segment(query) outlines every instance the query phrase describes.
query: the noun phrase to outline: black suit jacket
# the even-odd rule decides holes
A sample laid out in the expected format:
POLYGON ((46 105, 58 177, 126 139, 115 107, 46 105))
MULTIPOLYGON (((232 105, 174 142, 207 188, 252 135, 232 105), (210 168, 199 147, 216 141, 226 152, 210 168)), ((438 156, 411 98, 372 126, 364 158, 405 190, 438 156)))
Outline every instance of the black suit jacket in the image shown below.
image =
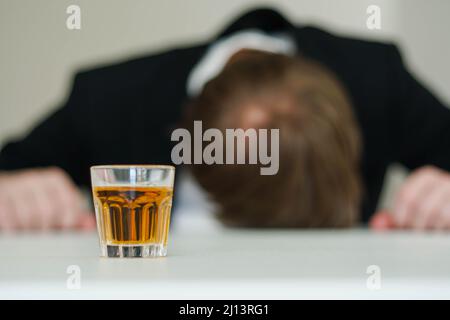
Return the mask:
MULTIPOLYGON (((6 144, 0 154, 0 169, 9 170, 29 167, 58 166, 66 170, 78 185, 89 186, 89 166, 99 164, 136 163, 171 163, 170 155, 171 151, 170 133, 180 119, 186 99, 186 80, 193 66, 198 62, 213 39, 206 43, 186 48, 180 48, 80 73, 75 76, 72 91, 66 103, 31 131, 24 139, 6 144)), ((365 198, 361 220, 366 221, 375 208, 387 167, 390 163, 399 162, 411 170, 428 163, 450 171, 450 111, 411 76, 404 66, 399 52, 394 45, 365 41, 337 36, 313 27, 293 25, 277 12, 269 9, 260 9, 246 13, 234 22, 216 38, 222 37, 243 29, 254 28, 268 32, 281 31, 289 33, 295 40, 301 54, 318 61, 334 71, 350 94, 355 113, 362 131, 364 148, 361 170, 365 185, 365 198)))

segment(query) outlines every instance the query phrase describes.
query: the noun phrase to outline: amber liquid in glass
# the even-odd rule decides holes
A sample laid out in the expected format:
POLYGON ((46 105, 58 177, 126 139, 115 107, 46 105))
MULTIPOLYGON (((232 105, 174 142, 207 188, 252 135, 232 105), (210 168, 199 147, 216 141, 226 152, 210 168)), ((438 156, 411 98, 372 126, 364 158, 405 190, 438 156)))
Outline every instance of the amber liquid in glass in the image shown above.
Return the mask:
POLYGON ((93 189, 94 201, 100 213, 98 224, 104 241, 108 244, 113 245, 117 244, 124 245, 142 245, 156 243, 167 245, 173 189, 166 187, 116 187, 97 187, 93 189))

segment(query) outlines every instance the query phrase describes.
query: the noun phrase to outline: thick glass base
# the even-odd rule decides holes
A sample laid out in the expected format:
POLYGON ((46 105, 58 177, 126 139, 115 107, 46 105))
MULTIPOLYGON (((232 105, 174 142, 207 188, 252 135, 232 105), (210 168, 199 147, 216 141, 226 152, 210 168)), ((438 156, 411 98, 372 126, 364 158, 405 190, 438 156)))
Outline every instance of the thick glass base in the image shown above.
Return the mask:
POLYGON ((146 245, 102 245, 102 256, 106 257, 125 258, 144 258, 163 257, 167 255, 167 248, 162 244, 150 244, 146 245))

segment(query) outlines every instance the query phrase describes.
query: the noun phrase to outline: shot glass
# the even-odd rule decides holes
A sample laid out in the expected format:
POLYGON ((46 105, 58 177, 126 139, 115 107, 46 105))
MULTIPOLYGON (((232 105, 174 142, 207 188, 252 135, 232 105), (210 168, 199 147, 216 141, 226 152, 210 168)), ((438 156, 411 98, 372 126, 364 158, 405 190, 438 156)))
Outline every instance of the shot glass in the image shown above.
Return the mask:
POLYGON ((91 167, 92 188, 101 252, 101 256, 108 257, 159 257, 166 256, 174 184, 175 168, 171 166, 157 165, 106 165, 91 167))

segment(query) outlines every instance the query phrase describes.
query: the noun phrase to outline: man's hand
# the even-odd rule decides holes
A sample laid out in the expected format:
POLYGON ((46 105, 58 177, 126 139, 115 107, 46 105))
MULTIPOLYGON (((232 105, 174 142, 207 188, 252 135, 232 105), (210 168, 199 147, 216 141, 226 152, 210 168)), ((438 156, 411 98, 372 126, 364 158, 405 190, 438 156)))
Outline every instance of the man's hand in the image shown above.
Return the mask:
POLYGON ((6 172, 0 173, 0 230, 37 229, 62 229, 75 228, 90 229, 95 227, 95 218, 83 208, 83 200, 80 193, 67 174, 62 170, 58 168, 47 168, 45 169, 32 169, 13 172, 6 172))
POLYGON ((415 171, 407 178, 396 197, 393 209, 391 211, 390 215, 384 211, 376 214, 371 221, 370 226, 375 229, 389 229, 396 228, 419 229, 423 230, 428 229, 434 229, 439 230, 446 229, 450 229, 450 173, 431 166, 426 166, 415 171))
POLYGON ((389 211, 385 210, 381 210, 374 214, 369 223, 369 228, 378 231, 383 231, 387 230, 396 229, 397 228, 396 224, 392 215, 389 211))

